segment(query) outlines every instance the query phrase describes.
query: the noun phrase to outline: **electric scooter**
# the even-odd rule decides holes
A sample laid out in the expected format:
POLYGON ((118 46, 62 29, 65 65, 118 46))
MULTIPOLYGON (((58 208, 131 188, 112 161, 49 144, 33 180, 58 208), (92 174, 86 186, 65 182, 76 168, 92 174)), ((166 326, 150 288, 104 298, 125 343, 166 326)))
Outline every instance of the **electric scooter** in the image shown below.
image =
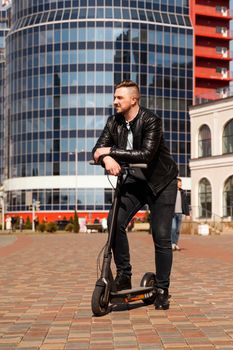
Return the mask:
MULTIPOLYGON (((138 168, 146 168, 147 164, 128 164, 126 165, 122 165, 122 170, 120 175, 118 176, 114 196, 112 207, 112 220, 109 229, 108 238, 104 250, 102 266, 100 278, 96 282, 92 297, 92 311, 95 316, 102 316, 110 312, 109 303, 114 303, 119 302, 128 303, 141 300, 147 305, 154 303, 156 294, 155 281, 156 277, 154 273, 150 272, 145 273, 140 282, 140 287, 136 288, 119 291, 116 290, 113 275, 111 270, 112 250, 112 246, 115 234, 115 229, 118 210, 121 193, 121 189, 130 171, 131 173, 138 168)), ((90 164, 95 165, 95 162, 91 161, 90 164)))

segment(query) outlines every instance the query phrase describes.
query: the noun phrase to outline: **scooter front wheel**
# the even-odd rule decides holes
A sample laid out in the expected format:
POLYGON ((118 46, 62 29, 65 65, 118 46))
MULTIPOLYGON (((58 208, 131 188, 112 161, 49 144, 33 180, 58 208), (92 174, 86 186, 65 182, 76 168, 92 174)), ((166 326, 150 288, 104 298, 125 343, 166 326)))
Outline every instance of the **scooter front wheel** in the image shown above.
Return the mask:
MULTIPOLYGON (((155 274, 151 272, 146 272, 148 273, 145 273, 141 281, 140 286, 143 287, 150 287, 154 288, 155 286, 155 282, 156 278, 155 274)), ((151 289, 153 290, 149 293, 151 295, 143 299, 143 302, 147 305, 153 304, 155 299, 155 290, 151 289)))
POLYGON ((100 286, 96 285, 92 295, 92 311, 95 316, 102 316, 108 313, 108 309, 109 299, 106 303, 104 300, 105 288, 104 286, 100 286))

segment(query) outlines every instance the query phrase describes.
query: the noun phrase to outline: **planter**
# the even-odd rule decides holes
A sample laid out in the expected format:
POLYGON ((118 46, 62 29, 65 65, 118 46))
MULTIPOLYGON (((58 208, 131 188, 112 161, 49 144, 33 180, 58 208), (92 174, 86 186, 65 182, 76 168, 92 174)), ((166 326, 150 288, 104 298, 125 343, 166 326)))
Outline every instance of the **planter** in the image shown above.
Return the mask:
POLYGON ((209 234, 209 225, 207 224, 199 224, 198 227, 198 234, 204 236, 210 235, 209 234))

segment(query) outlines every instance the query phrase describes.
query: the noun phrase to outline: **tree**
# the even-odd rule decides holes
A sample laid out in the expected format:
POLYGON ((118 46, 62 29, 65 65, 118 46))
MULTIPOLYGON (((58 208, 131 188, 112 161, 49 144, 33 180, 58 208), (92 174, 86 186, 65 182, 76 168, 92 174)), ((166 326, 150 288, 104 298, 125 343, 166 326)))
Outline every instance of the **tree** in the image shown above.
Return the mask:
POLYGON ((76 233, 78 233, 80 229, 79 221, 77 212, 75 210, 73 224, 74 226, 73 231, 76 233))
POLYGON ((27 216, 24 228, 27 229, 31 229, 32 228, 32 224, 30 220, 29 216, 27 216))

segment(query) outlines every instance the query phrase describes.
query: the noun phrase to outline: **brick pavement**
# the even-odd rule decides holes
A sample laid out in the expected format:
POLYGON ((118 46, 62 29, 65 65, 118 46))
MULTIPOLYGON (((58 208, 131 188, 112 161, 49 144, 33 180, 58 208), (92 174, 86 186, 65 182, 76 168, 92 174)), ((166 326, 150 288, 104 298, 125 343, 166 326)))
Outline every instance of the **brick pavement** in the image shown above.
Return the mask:
MULTIPOLYGON (((16 235, 16 239, 0 245, 0 350, 163 350, 180 350, 195 349, 208 350, 217 349, 226 350, 233 349, 233 271, 232 267, 233 257, 232 251, 233 235, 211 236, 206 237, 196 236, 181 236, 181 252, 175 252, 171 288, 171 308, 166 311, 155 310, 152 305, 144 306, 142 302, 126 305, 115 305, 112 312, 105 316, 98 318, 92 316, 90 305, 91 297, 96 278, 96 257, 106 238, 105 234, 45 234, 43 235, 16 235)), ((145 270, 153 270, 154 263, 151 236, 146 233, 129 233, 133 270, 133 285, 138 284, 145 270)), ((0 235, 0 242, 4 238, 0 235)))

